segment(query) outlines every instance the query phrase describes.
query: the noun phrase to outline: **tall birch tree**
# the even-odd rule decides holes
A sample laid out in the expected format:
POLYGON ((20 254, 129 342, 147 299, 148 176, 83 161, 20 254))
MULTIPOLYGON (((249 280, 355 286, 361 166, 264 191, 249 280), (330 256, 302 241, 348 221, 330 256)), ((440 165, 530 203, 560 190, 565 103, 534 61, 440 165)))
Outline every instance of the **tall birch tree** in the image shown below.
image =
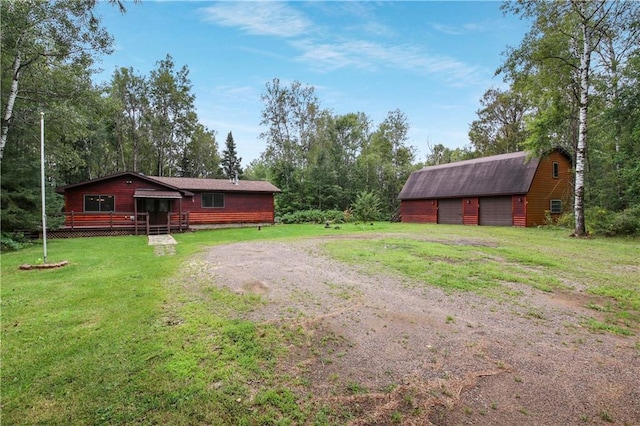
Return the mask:
MULTIPOLYGON (((532 21, 532 27, 519 48, 510 50, 504 66, 498 70, 506 73, 506 79, 513 82, 532 81, 543 75, 545 69, 553 68, 560 79, 563 73, 573 83, 566 89, 575 102, 577 114, 577 128, 574 153, 575 157, 574 206, 575 223, 574 236, 586 236, 584 209, 586 163, 588 146, 590 93, 592 88, 590 79, 593 72, 592 57, 601 46, 602 40, 624 22, 634 19, 625 1, 609 1, 605 0, 589 1, 568 0, 548 2, 521 0, 516 2, 508 2, 503 5, 503 10, 514 13, 532 21)), ((548 110, 541 108, 533 122, 533 126, 549 118, 548 110)), ((540 132, 532 132, 534 138, 540 136, 540 132)), ((538 149, 540 140, 532 140, 534 147, 538 142, 538 149)), ((558 94, 556 99, 564 98, 562 94, 558 94)), ((554 139, 555 135, 551 135, 550 140, 554 139)))
POLYGON ((99 19, 91 13, 95 5, 95 0, 66 0, 56 1, 23 0, 0 2, 2 49, 2 113, 0 129, 0 160, 2 160, 5 147, 13 120, 17 100, 43 108, 54 98, 68 97, 73 95, 56 90, 55 81, 50 81, 44 85, 37 85, 44 81, 37 78, 37 74, 59 67, 74 67, 86 70, 90 68, 95 55, 111 53, 112 38, 101 25, 99 19))

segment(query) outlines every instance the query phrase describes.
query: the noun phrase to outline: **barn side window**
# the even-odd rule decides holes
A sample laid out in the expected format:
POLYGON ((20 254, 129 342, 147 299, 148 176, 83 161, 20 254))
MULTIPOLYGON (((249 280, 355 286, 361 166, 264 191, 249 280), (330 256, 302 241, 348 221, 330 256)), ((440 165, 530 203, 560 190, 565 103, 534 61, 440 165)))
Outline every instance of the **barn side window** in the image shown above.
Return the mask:
POLYGON ((84 212, 110 212, 115 210, 115 197, 112 195, 84 195, 84 212))
POLYGON ((202 208, 224 208, 224 193, 202 193, 202 208))
POLYGON ((550 200, 550 213, 554 214, 558 214, 562 213, 562 201, 560 200, 550 200))
POLYGON ((553 162, 552 167, 552 176, 554 179, 558 179, 559 177, 559 163, 557 162, 553 162))

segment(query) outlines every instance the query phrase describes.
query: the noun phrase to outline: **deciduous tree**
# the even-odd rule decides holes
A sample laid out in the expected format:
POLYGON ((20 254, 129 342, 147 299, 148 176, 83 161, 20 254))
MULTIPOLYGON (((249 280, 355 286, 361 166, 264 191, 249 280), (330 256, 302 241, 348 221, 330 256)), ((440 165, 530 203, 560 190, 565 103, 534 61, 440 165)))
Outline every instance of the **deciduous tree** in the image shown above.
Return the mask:
POLYGON ((149 133, 155 156, 155 172, 159 176, 170 176, 178 171, 180 162, 185 145, 193 131, 197 122, 197 117, 194 107, 195 96, 191 92, 191 82, 188 76, 189 71, 186 65, 176 71, 172 56, 167 55, 165 59, 158 62, 158 68, 151 71, 149 82, 149 100, 150 110, 146 117, 149 128, 149 133))
POLYGON ((383 212, 393 215, 399 206, 398 195, 408 176, 414 169, 413 163, 415 156, 415 148, 407 144, 409 127, 406 115, 401 110, 395 110, 388 113, 386 118, 379 125, 371 137, 371 142, 365 155, 370 175, 372 172, 373 191, 381 198, 383 212))
POLYGON ((216 139, 216 133, 208 129, 201 124, 197 124, 194 130, 184 148, 180 175, 184 177, 209 178, 222 178, 221 159, 218 150, 218 145, 216 139))
POLYGON ((478 119, 470 123, 469 138, 473 146, 480 156, 486 156, 514 152, 522 150, 526 139, 525 124, 525 117, 529 108, 522 94, 511 90, 504 91, 494 88, 487 90, 480 101, 482 107, 477 111, 478 119))
POLYGON ((136 172, 140 171, 140 161, 143 153, 150 153, 149 141, 147 135, 145 117, 150 111, 148 95, 148 84, 144 77, 136 74, 133 68, 122 67, 114 72, 110 85, 110 95, 117 107, 114 111, 115 135, 121 170, 130 170, 136 172))
POLYGON ((263 157, 274 168, 278 170, 275 174, 278 183, 287 193, 292 187, 300 185, 300 178, 296 183, 294 175, 296 171, 304 172, 308 164, 311 147, 312 137, 315 133, 316 117, 319 111, 318 101, 315 95, 313 86, 304 86, 296 80, 288 87, 282 86, 279 79, 275 78, 271 82, 266 84, 266 92, 260 97, 264 103, 261 124, 267 126, 267 130, 261 134, 261 138, 266 140, 266 149, 263 157))
POLYGON ((508 79, 521 89, 529 89, 533 86, 546 87, 538 92, 540 98, 549 101, 547 105, 535 104, 538 109, 530 127, 532 134, 530 141, 539 148, 548 140, 556 139, 558 135, 562 135, 554 124, 569 114, 575 125, 575 170, 574 195, 575 235, 580 236, 586 235, 584 213, 586 162, 588 149, 589 111, 591 96, 593 66, 592 62, 593 54, 602 46, 601 42, 606 36, 635 19, 635 13, 627 6, 629 2, 600 0, 587 2, 573 1, 538 2, 522 0, 503 4, 503 9, 532 20, 532 28, 518 48, 510 50, 505 65, 498 71, 505 71, 508 79), (571 81, 562 89, 558 88, 557 81, 571 81))
POLYGON ((70 92, 59 86, 55 79, 45 79, 48 74, 62 68, 77 74, 78 70, 86 72, 93 62, 94 55, 111 51, 112 38, 101 25, 99 19, 91 13, 96 1, 88 0, 56 1, 22 0, 22 1, 0 1, 0 10, 2 33, 2 117, 0 129, 0 160, 2 159, 10 128, 13 124, 17 100, 45 109, 53 100, 74 96, 70 92))

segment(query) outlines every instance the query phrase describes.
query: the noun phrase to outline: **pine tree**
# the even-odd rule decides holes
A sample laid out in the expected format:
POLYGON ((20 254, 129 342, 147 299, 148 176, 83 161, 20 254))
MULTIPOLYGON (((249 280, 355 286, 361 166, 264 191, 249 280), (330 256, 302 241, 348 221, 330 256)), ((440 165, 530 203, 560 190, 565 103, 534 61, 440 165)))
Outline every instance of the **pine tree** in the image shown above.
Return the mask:
POLYGON ((237 177, 241 177, 242 173, 241 162, 242 158, 237 156, 236 147, 232 134, 232 132, 229 132, 226 139, 225 146, 223 153, 222 165, 223 171, 226 177, 230 179, 234 179, 237 177))

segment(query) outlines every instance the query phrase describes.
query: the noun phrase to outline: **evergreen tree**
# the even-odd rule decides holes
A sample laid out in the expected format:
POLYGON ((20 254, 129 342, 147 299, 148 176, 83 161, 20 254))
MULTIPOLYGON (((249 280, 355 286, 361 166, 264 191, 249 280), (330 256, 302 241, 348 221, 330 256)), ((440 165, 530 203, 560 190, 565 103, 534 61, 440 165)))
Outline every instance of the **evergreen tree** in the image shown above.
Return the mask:
POLYGON ((238 178, 242 176, 243 170, 242 172, 241 164, 242 158, 237 156, 236 147, 231 130, 227 136, 225 143, 225 148, 223 152, 222 166, 225 176, 230 179, 234 179, 237 175, 238 178))

